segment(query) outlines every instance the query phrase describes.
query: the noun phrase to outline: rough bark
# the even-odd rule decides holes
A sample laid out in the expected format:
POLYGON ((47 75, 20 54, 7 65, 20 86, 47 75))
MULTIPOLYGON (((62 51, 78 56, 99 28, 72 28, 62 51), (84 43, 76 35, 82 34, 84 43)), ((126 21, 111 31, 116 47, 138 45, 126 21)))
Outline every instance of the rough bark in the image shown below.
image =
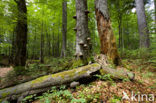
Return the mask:
POLYGON ((65 57, 66 55, 66 42, 67 28, 67 1, 65 0, 63 0, 62 7, 62 46, 61 57, 65 57))
POLYGON ((138 29, 140 37, 140 48, 149 48, 150 44, 149 33, 147 25, 146 17, 145 13, 145 9, 143 0, 135 0, 136 4, 136 8, 138 23, 138 29))
POLYGON ((88 26, 88 13, 89 13, 87 9, 87 0, 76 0, 76 18, 77 22, 76 27, 74 30, 77 32, 76 35, 76 52, 75 56, 78 58, 80 58, 85 59, 88 55, 89 51, 88 53, 90 47, 89 42, 90 42, 90 38, 88 26))
POLYGON ((101 53, 106 55, 112 60, 114 64, 118 65, 120 64, 120 60, 117 50, 115 36, 114 38, 113 32, 111 28, 111 24, 108 10, 107 4, 107 0, 95 0, 95 4, 96 16, 98 31, 100 39, 101 49, 101 53))
POLYGON ((108 74, 108 73, 111 74, 111 77, 117 79, 123 79, 125 78, 134 79, 134 74, 128 71, 120 70, 113 69, 107 66, 102 66, 103 67, 102 69, 100 64, 94 63, 96 64, 92 64, 82 67, 81 67, 74 69, 58 73, 44 76, 28 82, 11 87, 0 90, 0 100, 14 100, 18 99, 23 98, 28 95, 38 93, 43 92, 49 89, 50 89, 51 86, 55 86, 65 84, 72 83, 74 81, 78 81, 85 78, 91 77, 95 74, 97 73, 108 74), (101 72, 98 72, 99 71, 101 72))
POLYGON ((155 34, 156 32, 156 0, 154 0, 154 4, 155 10, 155 34))
POLYGON ((17 22, 16 33, 15 48, 15 52, 14 65, 17 66, 24 66, 26 63, 26 53, 27 37, 27 11, 26 4, 25 0, 15 0, 17 4, 18 12, 17 22))

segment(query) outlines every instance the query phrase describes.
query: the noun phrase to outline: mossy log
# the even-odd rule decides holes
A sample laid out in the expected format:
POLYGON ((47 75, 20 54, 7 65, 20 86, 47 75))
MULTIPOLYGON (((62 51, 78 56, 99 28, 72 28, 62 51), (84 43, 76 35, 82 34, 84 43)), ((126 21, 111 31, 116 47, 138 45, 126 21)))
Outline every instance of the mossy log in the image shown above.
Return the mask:
POLYGON ((111 74, 111 77, 117 79, 122 79, 126 78, 130 79, 134 79, 134 74, 129 71, 125 70, 123 70, 113 69, 107 66, 104 67, 97 63, 93 63, 95 64, 92 64, 85 66, 70 70, 54 74, 48 75, 41 77, 38 78, 34 80, 21 84, 15 86, 0 90, 0 100, 20 100, 24 97, 28 95, 34 94, 46 91, 51 87, 53 86, 57 86, 63 84, 69 84, 74 81, 88 77, 90 77, 94 74, 96 73, 107 74, 111 74))
POLYGON ((101 75, 110 74, 110 77, 113 79, 127 79, 134 80, 135 76, 135 74, 131 72, 130 71, 123 68, 117 69, 113 69, 110 67, 106 66, 102 66, 102 70, 101 68, 100 73, 101 75))
POLYGON ((11 100, 16 99, 21 96, 22 96, 23 93, 27 92, 27 95, 31 95, 28 93, 33 93, 40 92, 39 90, 43 88, 47 88, 53 86, 69 83, 83 78, 90 77, 92 73, 93 73, 101 69, 101 65, 100 65, 96 63, 94 64, 93 64, 78 68, 62 72, 54 74, 44 76, 28 82, 11 87, 4 89, 0 90, 0 99, 2 100, 6 99, 11 100))

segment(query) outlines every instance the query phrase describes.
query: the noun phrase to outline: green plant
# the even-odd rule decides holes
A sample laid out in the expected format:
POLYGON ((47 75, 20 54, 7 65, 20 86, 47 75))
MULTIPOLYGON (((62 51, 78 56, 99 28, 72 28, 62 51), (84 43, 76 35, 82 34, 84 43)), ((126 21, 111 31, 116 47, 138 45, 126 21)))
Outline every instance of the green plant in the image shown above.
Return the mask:
POLYGON ((111 103, 120 103, 120 102, 122 99, 122 97, 117 97, 119 96, 113 95, 115 96, 111 99, 110 100, 111 103))
POLYGON ((17 66, 15 67, 14 68, 15 74, 18 75, 23 75, 27 72, 24 66, 17 66))
POLYGON ((131 80, 128 78, 123 78, 122 80, 123 82, 127 82, 131 80))
POLYGON ((22 100, 22 103, 32 102, 34 97, 37 95, 35 94, 27 96, 22 100))
POLYGON ((155 75, 151 72, 147 72, 141 75, 143 75, 143 78, 148 78, 153 76, 155 75))
POLYGON ((97 77, 102 80, 108 81, 106 80, 111 81, 113 81, 110 74, 105 74, 107 75, 94 75, 97 77))
POLYGON ((86 103, 86 100, 84 98, 76 99, 74 97, 71 101, 71 103, 86 103))

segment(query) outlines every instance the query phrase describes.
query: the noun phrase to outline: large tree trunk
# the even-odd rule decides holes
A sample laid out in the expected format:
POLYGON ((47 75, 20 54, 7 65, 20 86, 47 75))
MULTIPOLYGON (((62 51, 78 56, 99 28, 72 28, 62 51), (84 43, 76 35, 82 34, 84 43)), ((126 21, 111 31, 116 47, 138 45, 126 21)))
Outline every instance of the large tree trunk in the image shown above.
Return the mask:
POLYGON ((65 57, 66 55, 66 41, 67 27, 67 0, 63 0, 62 7, 62 46, 61 57, 65 57))
POLYGON ((88 53, 90 47, 89 44, 90 38, 88 26, 88 15, 89 11, 87 9, 87 0, 76 0, 76 18, 77 22, 76 27, 74 30, 77 32, 76 37, 76 52, 75 56, 78 58, 80 58, 85 59, 88 55, 89 51, 88 53))
POLYGON ((15 0, 17 4, 18 10, 17 24, 16 33, 15 48, 16 49, 15 52, 14 65, 17 66, 25 66, 26 62, 26 50, 27 46, 26 48, 27 42, 27 11, 26 4, 25 0, 15 0))
POLYGON ((108 9, 107 4, 107 0, 95 0, 95 7, 96 13, 97 25, 100 39, 101 47, 101 53, 106 55, 112 60, 114 64, 119 65, 120 61, 120 60, 117 50, 115 36, 114 38, 113 32, 111 26, 111 25, 108 9))
MULTIPOLYGON (((112 69, 112 68, 103 65, 102 67, 104 67, 101 70, 101 65, 96 63, 94 64, 89 65, 82 67, 81 67, 66 71, 54 74, 48 75, 41 77, 38 78, 34 80, 21 84, 8 88, 7 88, 0 90, 0 100, 15 100, 19 98, 20 99, 19 97, 24 97, 28 95, 34 94, 42 92, 44 92, 49 89, 50 89, 51 86, 55 86, 64 84, 68 84, 74 81, 79 81, 81 78, 81 80, 85 78, 92 77, 93 75, 101 72, 103 74, 110 74, 112 78, 119 79, 129 78, 130 79, 134 79, 134 74, 128 71, 112 69)), ((80 82, 81 84, 81 81, 80 82)))
POLYGON ((138 23, 138 28, 140 36, 140 48, 149 48, 150 44, 149 33, 147 26, 146 17, 145 13, 145 9, 143 0, 135 0, 136 4, 136 8, 138 23))

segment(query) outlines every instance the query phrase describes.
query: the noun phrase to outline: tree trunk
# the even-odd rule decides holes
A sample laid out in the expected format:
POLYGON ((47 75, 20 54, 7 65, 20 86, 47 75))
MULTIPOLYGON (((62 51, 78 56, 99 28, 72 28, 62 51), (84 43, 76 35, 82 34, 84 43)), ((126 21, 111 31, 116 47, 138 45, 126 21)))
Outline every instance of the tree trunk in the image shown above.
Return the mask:
MULTIPOLYGON (((63 84, 70 83, 70 82, 78 80, 82 78, 89 77, 91 76, 91 74, 101 69, 101 66, 98 64, 93 64, 89 65, 82 67, 71 70, 58 73, 50 75, 44 76, 28 82, 21 84, 8 88, 0 90, 0 99, 5 99, 7 96, 7 99, 13 99, 13 97, 15 97, 26 92, 28 92, 28 95, 30 95, 29 92, 36 90, 41 90, 39 89, 43 90, 41 89, 46 88, 53 86, 55 86, 63 84)), ((16 97, 15 99, 17 99, 16 97)))
POLYGON ((15 30, 16 29, 14 29, 12 37, 12 45, 11 52, 11 56, 10 60, 11 58, 10 62, 13 63, 14 63, 14 59, 13 61, 15 54, 15 32, 16 34, 15 30))
POLYGON ((145 13, 145 9, 143 0, 135 0, 136 4, 136 8, 138 23, 138 28, 140 36, 140 48, 149 48, 150 44, 149 33, 147 26, 146 16, 145 13))
POLYGON ((101 65, 96 63, 95 64, 91 64, 86 66, 77 68, 70 70, 58 73, 44 76, 28 82, 11 87, 0 90, 0 100, 15 100, 22 96, 23 98, 27 96, 28 95, 34 94, 42 92, 44 92, 49 89, 50 89, 51 86, 56 86, 64 84, 68 84, 74 81, 79 81, 81 78, 81 80, 85 78, 91 77, 95 74, 101 73, 102 74, 110 74, 112 78, 117 79, 123 79, 127 78, 133 80, 134 78, 134 74, 128 71, 123 70, 119 70, 113 69, 109 67, 102 65, 103 68, 101 70, 101 65))
POLYGON ((37 39, 37 35, 36 32, 37 34, 36 30, 36 26, 35 29, 34 36, 35 34, 34 39, 33 52, 32 60, 33 59, 37 58, 36 57, 36 47, 37 41, 36 43, 37 39))
POLYGON ((65 57, 66 55, 66 42, 67 38, 66 40, 67 30, 67 0, 63 0, 62 7, 62 46, 61 57, 65 57))
POLYGON ((97 25, 100 39, 101 47, 101 53, 106 55, 111 59, 114 64, 118 65, 120 64, 120 60, 117 50, 115 36, 114 38, 113 32, 111 26, 111 25, 108 9, 107 4, 107 0, 95 0, 95 7, 96 13, 97 25))
POLYGON ((79 59, 85 59, 88 55, 88 51, 90 47, 89 45, 90 39, 89 31, 88 26, 88 15, 89 11, 87 9, 87 0, 76 0, 76 18, 77 22, 76 27, 74 30, 77 32, 76 37, 76 52, 75 57, 76 55, 77 59, 81 58, 79 59))
MULTIPOLYGON (((44 23, 43 25, 43 20, 42 18, 42 22, 41 27, 42 25, 41 30, 41 35, 40 48, 40 63, 44 63, 44 33, 43 29, 44 23)), ((43 8, 42 15, 43 17, 44 14, 44 10, 43 8)))
POLYGON ((155 34, 156 32, 156 0, 154 0, 154 4, 155 10, 155 34))
POLYGON ((18 10, 17 24, 16 33, 15 48, 15 52, 14 65, 17 66, 25 66, 26 62, 26 50, 27 46, 26 48, 27 42, 27 11, 26 4, 25 0, 19 0, 17 1, 15 0, 17 4, 18 10))
POLYGON ((60 57, 60 35, 59 37, 60 34, 59 33, 60 27, 58 27, 58 35, 57 40, 58 38, 57 43, 57 57, 60 57))

